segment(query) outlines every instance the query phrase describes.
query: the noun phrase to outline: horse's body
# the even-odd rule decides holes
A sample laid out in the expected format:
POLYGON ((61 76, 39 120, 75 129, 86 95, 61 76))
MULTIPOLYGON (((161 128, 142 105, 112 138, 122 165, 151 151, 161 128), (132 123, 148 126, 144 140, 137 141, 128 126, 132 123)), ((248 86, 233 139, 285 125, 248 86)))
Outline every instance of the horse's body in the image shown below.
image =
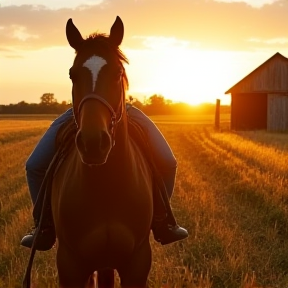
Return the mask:
MULTIPOLYGON (((89 91, 86 78, 91 82, 89 74, 83 67, 86 62, 92 61, 94 56, 103 58, 108 63, 105 67, 112 67, 114 59, 119 64, 120 60, 109 49, 101 47, 101 41, 91 41, 89 48, 78 48, 76 40, 81 41, 73 23, 68 21, 66 30, 69 43, 78 52, 71 70, 80 68, 81 74, 73 84, 73 103, 75 118, 78 128, 75 143, 55 174, 52 186, 52 210, 58 243, 57 256, 57 264, 60 287, 65 288, 85 288, 93 271, 99 271, 99 282, 102 287, 114 287, 107 284, 113 283, 111 269, 116 269, 120 277, 122 287, 145 287, 151 264, 151 253, 149 238, 153 211, 152 188, 152 178, 148 163, 138 147, 128 132, 127 119, 123 89, 123 75, 119 82, 110 84, 101 69, 93 91, 89 91), (113 119, 110 124, 111 116, 108 110, 118 119, 113 119), (115 121, 119 123, 111 128, 115 121)), ((121 29, 118 17, 111 29, 110 40, 117 40, 117 34, 114 30, 121 29)))
POLYGON ((128 137, 125 139, 125 134, 119 126, 117 130, 116 143, 105 165, 97 167, 89 167, 81 162, 77 149, 74 147, 54 177, 52 195, 53 216, 58 240, 57 263, 60 280, 70 278, 73 283, 79 283, 79 278, 83 281, 94 271, 105 268, 117 269, 121 275, 122 270, 130 276, 142 272, 146 278, 150 268, 150 255, 149 234, 152 217, 152 188, 150 173, 144 160, 139 151, 128 137), (121 143, 119 138, 124 138, 126 143, 121 143))

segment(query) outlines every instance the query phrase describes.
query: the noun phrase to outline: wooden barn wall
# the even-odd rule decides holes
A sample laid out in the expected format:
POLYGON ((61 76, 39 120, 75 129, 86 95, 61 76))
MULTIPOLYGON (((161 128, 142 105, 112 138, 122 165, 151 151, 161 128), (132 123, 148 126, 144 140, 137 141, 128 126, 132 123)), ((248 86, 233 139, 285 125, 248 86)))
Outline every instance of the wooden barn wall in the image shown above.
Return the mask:
POLYGON ((249 93, 242 93, 238 94, 231 94, 231 129, 236 130, 258 130, 267 129, 267 94, 261 93, 257 94, 249 93))
POLYGON ((273 60, 262 67, 260 66, 257 71, 247 77, 240 82, 232 89, 231 93, 251 93, 255 92, 259 93, 272 93, 276 91, 279 92, 288 92, 288 65, 287 60, 280 57, 276 57, 273 60))
POLYGON ((281 132, 287 132, 288 130, 288 94, 286 95, 268 94, 268 98, 267 121, 267 129, 268 131, 281 132))

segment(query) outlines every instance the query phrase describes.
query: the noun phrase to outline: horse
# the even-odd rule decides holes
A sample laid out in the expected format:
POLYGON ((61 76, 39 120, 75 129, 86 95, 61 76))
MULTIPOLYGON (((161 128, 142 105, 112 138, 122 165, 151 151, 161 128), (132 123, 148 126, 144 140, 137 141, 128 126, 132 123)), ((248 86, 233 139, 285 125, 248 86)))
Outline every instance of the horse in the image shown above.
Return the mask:
POLYGON ((147 281, 151 266, 151 250, 149 239, 153 213, 153 176, 148 162, 139 146, 129 133, 128 118, 126 111, 125 94, 129 83, 123 64, 129 62, 119 47, 122 42, 124 34, 124 24, 118 15, 110 30, 110 34, 94 33, 84 39, 70 18, 67 22, 66 27, 67 40, 76 53, 73 64, 69 71, 72 82, 72 98, 74 118, 77 129, 72 146, 54 175, 51 194, 51 206, 57 239, 56 261, 60 288, 83 288, 93 284, 93 273, 97 273, 98 287, 114 287, 114 277, 117 270, 122 288, 147 288, 147 281))

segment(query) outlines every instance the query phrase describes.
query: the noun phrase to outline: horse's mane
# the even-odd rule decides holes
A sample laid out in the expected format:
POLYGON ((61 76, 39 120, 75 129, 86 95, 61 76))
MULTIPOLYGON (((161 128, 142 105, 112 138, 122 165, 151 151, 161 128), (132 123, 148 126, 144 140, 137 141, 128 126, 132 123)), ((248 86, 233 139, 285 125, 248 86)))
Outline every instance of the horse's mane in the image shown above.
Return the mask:
MULTIPOLYGON (((129 62, 127 58, 124 54, 119 47, 115 47, 115 45, 113 45, 109 39, 109 37, 107 34, 103 33, 93 32, 95 33, 90 34, 83 42, 80 49, 78 50, 82 50, 84 47, 96 45, 98 43, 102 45, 106 50, 106 48, 114 53, 117 57, 123 69, 123 79, 124 89, 127 90, 129 86, 129 84, 127 76, 125 69, 123 65, 123 62, 129 64, 129 62)), ((79 51, 75 51, 77 55, 77 53, 79 51)))

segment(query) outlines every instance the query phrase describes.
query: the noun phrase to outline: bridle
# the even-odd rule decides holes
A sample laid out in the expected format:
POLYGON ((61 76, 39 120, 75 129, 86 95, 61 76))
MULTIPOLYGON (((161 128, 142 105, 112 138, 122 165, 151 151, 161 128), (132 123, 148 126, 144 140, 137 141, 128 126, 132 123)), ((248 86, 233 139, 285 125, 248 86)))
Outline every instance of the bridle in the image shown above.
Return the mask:
MULTIPOLYGON (((89 100, 96 100, 101 102, 109 111, 111 115, 110 125, 109 130, 112 141, 112 148, 115 144, 115 133, 117 124, 121 121, 124 111, 124 90, 123 79, 121 79, 121 88, 122 86, 121 93, 121 99, 116 112, 114 109, 109 103, 109 102, 99 95, 94 93, 87 94, 87 95, 83 97, 78 106, 77 112, 75 111, 75 107, 73 106, 75 122, 77 127, 78 130, 79 128, 78 121, 78 116, 84 103, 89 100)), ((72 97, 74 103, 74 96, 72 91, 72 97)), ((70 78, 72 78, 71 75, 70 73, 70 78)))

